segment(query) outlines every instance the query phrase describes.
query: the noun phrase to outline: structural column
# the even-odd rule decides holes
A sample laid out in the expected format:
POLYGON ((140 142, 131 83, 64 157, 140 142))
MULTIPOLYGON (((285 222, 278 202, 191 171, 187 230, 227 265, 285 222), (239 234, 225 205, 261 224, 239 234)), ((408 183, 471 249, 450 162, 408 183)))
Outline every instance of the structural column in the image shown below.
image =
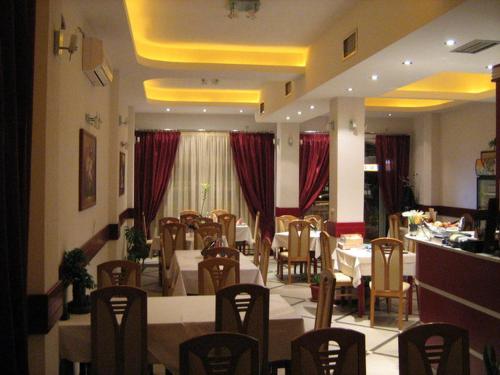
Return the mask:
POLYGON ((498 64, 493 67, 492 76, 492 81, 496 83, 496 194, 497 202, 499 202, 499 209, 500 207, 500 154, 500 64, 498 64))
POLYGON ((300 126, 298 123, 277 123, 276 150, 276 216, 287 214, 299 216, 300 212, 299 207, 299 148, 300 126))
POLYGON ((345 233, 360 233, 364 235, 364 186, 365 110, 363 98, 333 98, 330 103, 330 145, 329 216, 330 223, 328 229, 330 234, 337 237, 345 233))

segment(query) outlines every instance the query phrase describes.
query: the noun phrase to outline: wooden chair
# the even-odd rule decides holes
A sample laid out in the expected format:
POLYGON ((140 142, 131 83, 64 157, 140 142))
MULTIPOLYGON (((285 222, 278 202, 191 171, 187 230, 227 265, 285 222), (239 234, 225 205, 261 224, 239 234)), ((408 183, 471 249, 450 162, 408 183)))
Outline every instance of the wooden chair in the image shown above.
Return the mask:
POLYGON ((310 256, 309 252, 310 242, 310 227, 308 222, 300 220, 296 220, 291 222, 290 221, 288 232, 289 232, 288 243, 288 251, 279 253, 278 256, 278 271, 283 279, 283 267, 285 263, 288 268, 288 284, 291 284, 292 279, 291 275, 292 265, 299 264, 306 264, 307 282, 310 283, 310 256))
POLYGON ((146 245, 149 247, 151 247, 153 240, 150 238, 148 228, 146 224, 146 222, 145 213, 143 212, 141 213, 142 225, 142 230, 146 239, 146 245))
POLYGON ((333 274, 330 270, 323 270, 320 276, 320 286, 317 306, 315 320, 315 325, 314 329, 327 328, 331 327, 331 320, 333 312, 333 308, 335 297, 335 286, 336 282, 335 278, 333 274))
POLYGON ((200 216, 198 214, 188 213, 184 213, 186 214, 182 214, 179 216, 181 224, 189 225, 197 221, 197 220, 200 216))
POLYGON ((200 224, 198 228, 194 232, 194 249, 203 249, 205 246, 205 238, 209 237, 212 239, 221 239, 222 235, 222 226, 217 223, 209 223, 205 224, 200 224))
POLYGON ((185 210, 181 210, 179 214, 179 218, 180 217, 184 215, 187 215, 200 216, 199 212, 195 210, 187 209, 185 210))
POLYGON ((141 268, 139 263, 126 260, 114 260, 99 264, 97 267, 97 280, 98 288, 108 287, 109 286, 124 285, 137 287, 141 287, 141 268))
POLYGON ((213 209, 210 213, 210 215, 215 223, 216 221, 217 223, 218 216, 224 214, 228 214, 229 212, 228 210, 224 209, 213 209))
POLYGON ((161 233, 161 227, 166 224, 175 223, 180 223, 180 219, 179 219, 175 217, 164 217, 160 219, 159 218, 159 223, 160 231, 161 233))
MULTIPOLYGON (((373 328, 375 315, 375 301, 377 297, 385 297, 387 300, 388 311, 390 311, 390 298, 399 298, 398 315, 398 329, 402 330, 402 321, 403 305, 405 302, 405 295, 410 289, 410 284, 403 282, 403 245, 401 241, 393 238, 379 238, 371 241, 372 247, 372 255, 370 291, 370 324, 373 328)), ((406 319, 408 311, 406 308, 406 319)))
POLYGON ((267 279, 269 263, 269 260, 271 248, 271 244, 270 240, 266 238, 263 242, 260 253, 259 268, 261 275, 263 279, 264 285, 267 285, 267 279))
POLYGON ((453 325, 445 323, 430 323, 414 327, 406 330, 398 335, 399 359, 399 370, 401 375, 430 375, 434 374, 445 375, 470 375, 469 358, 469 344, 468 331, 453 325))
POLYGON ((276 218, 276 232, 284 232, 288 231, 289 226, 290 222, 291 222, 298 219, 298 218, 292 215, 282 215, 277 217, 276 218))
POLYGON ((330 236, 325 230, 320 233, 321 261, 321 266, 322 270, 329 270, 333 273, 336 280, 336 288, 338 289, 338 293, 336 293, 336 298, 343 298, 348 297, 351 302, 352 298, 357 296, 357 294, 353 287, 352 278, 346 275, 340 271, 333 269, 332 254, 331 247, 330 236))
POLYGON ((232 214, 223 214, 218 216, 217 222, 222 225, 222 234, 226 236, 227 243, 229 247, 236 248, 236 216, 232 214))
POLYGON ((218 257, 214 258, 209 258, 198 263, 198 295, 214 295, 219 290, 224 287, 240 283, 240 266, 239 262, 227 258, 218 257))
POLYGON ((389 228, 388 237, 390 238, 394 238, 400 240, 402 240, 400 234, 401 219, 401 215, 400 213, 397 213, 389 215, 388 219, 389 223, 389 228))
POLYGON ((185 224, 179 223, 170 223, 162 226, 160 255, 160 278, 164 293, 165 296, 170 285, 170 281, 166 279, 167 272, 170 268, 171 262, 173 255, 176 250, 183 250, 187 249, 186 234, 187 229, 185 224))
POLYGON ((219 290, 216 294, 216 319, 215 326, 217 331, 235 332, 248 335, 258 340, 259 344, 259 356, 261 363, 261 374, 267 373, 268 369, 269 318, 269 289, 265 287, 254 284, 239 284, 226 287, 219 290))
POLYGON ((196 221, 198 224, 199 225, 203 224, 214 223, 214 220, 210 217, 198 217, 196 220, 196 221))
POLYGON ((304 374, 313 375, 335 374, 338 375, 366 375, 366 366, 365 335, 354 330, 338 328, 326 328, 317 330, 310 331, 300 336, 292 341, 292 375, 300 375, 304 374))
POLYGON ((180 354, 180 375, 259 375, 258 341, 254 338, 247 335, 236 333, 217 332, 196 337, 181 343, 179 348, 180 354))
POLYGON ((260 254, 262 245, 260 229, 254 238, 254 244, 253 263, 257 266, 258 266, 260 261, 260 254))
POLYGON ((219 257, 226 257, 224 258, 232 259, 239 262, 240 258, 240 252, 237 250, 233 248, 227 247, 214 247, 206 250, 204 255, 205 259, 219 257))
POLYGON ((122 374, 148 374, 147 349, 147 293, 139 288, 127 286, 114 286, 95 290, 91 294, 91 346, 92 358, 91 373, 95 375, 122 374))
MULTIPOLYGON (((256 259, 258 263, 258 255, 255 255, 256 248, 257 242, 257 238, 258 234, 260 236, 260 227, 259 229, 260 223, 260 211, 257 211, 255 218, 255 222, 254 225, 252 238, 253 240, 254 262, 254 264, 256 259)), ((259 242, 259 246, 260 244, 260 242, 259 242)), ((259 240, 260 241, 260 238, 259 239, 259 240)))
POLYGON ((307 221, 311 224, 318 230, 320 231, 324 229, 323 228, 322 224, 323 220, 321 216, 319 215, 305 215, 303 220, 307 221))

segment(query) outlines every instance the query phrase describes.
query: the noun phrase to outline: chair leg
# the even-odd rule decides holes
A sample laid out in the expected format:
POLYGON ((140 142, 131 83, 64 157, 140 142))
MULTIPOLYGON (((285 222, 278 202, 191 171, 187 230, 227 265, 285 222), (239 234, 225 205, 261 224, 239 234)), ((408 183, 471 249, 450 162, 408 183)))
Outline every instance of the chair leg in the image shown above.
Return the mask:
POLYGON ((386 300, 387 313, 391 313, 391 298, 387 297, 386 300))
POLYGON ((373 293, 370 293, 370 326, 373 327, 374 325, 375 305, 375 300, 376 298, 373 293))
POLYGON ((307 283, 310 283, 311 275, 311 266, 310 262, 308 262, 306 263, 307 275, 307 283))
POLYGON ((288 284, 291 284, 291 280, 292 266, 290 262, 288 262, 288 284))
POLYGON ((401 332, 402 328, 402 318, 403 312, 404 296, 402 295, 400 295, 398 302, 398 328, 401 332))

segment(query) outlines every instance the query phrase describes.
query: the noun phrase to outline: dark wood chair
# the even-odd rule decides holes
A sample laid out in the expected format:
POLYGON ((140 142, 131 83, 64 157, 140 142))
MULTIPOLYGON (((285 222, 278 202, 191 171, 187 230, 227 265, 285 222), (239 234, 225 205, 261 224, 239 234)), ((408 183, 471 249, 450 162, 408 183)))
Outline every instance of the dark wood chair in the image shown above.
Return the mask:
POLYGON ((259 375, 258 342, 255 338, 243 334, 235 333, 218 332, 193 338, 180 344, 180 375, 259 375))
POLYGON ((269 331, 269 290, 265 287, 254 284, 239 284, 226 287, 219 290, 216 294, 216 331, 236 332, 248 335, 258 340, 259 344, 259 356, 261 363, 261 374, 268 373, 268 353, 269 331))
POLYGON ((267 285, 267 279, 269 264, 269 260, 271 249, 271 244, 270 240, 266 238, 263 242, 261 247, 259 260, 258 264, 261 275, 263 279, 264 285, 267 285))
POLYGON ((205 259, 210 258, 219 257, 223 257, 227 258, 232 259, 239 262, 240 258, 240 252, 237 250, 233 248, 229 247, 214 247, 205 250, 204 257, 205 259))
POLYGON ((91 350, 92 354, 91 373, 95 375, 124 374, 148 374, 147 351, 147 296, 146 292, 138 288, 126 286, 114 286, 95 290, 91 294, 91 350))
POLYGON ((361 333, 353 330, 338 328, 327 328, 310 331, 300 336, 292 341, 292 375, 300 375, 304 374, 313 375, 333 374, 338 375, 366 375, 366 369, 365 336, 361 333))
POLYGON ((335 297, 335 286, 336 282, 335 278, 333 274, 330 270, 324 270, 320 275, 320 286, 317 306, 315 320, 315 324, 314 329, 329 328, 331 325, 331 320, 333 312, 333 308, 335 297))
POLYGON ((232 214, 223 214, 218 216, 217 221, 219 223, 222 225, 222 234, 226 236, 226 239, 229 247, 236 247, 236 216, 232 214))
POLYGON ((159 224, 160 230, 161 232, 161 227, 166 224, 175 223, 179 223, 180 221, 180 219, 175 217, 164 217, 160 219, 159 220, 159 224))
POLYGON ((205 238, 209 237, 211 240, 216 239, 221 239, 222 235, 222 228, 221 224, 217 223, 208 223, 204 224, 200 224, 198 228, 194 232, 194 249, 198 250, 202 249, 206 246, 205 242, 205 238))
POLYGON ((291 284, 292 280, 292 265, 301 264, 299 265, 306 264, 307 283, 311 282, 310 281, 310 226, 309 222, 301 220, 294 220, 289 223, 288 232, 289 232, 288 243, 288 247, 287 251, 280 252, 278 255, 278 261, 277 263, 279 274, 283 279, 283 266, 287 264, 288 272, 288 284, 291 284))
POLYGON ((200 216, 199 214, 195 213, 181 213, 179 217, 180 218, 180 222, 184 224, 189 225, 195 222, 200 216))
POLYGON ((99 264, 97 267, 97 280, 98 288, 101 288, 110 286, 123 285, 139 287, 141 286, 141 268, 139 263, 126 260, 114 260, 99 264))
POLYGON ((198 263, 198 294, 203 295, 213 295, 217 293, 217 291, 227 286, 241 283, 240 282, 240 266, 239 262, 227 258, 218 257, 214 258, 209 258, 198 263))
POLYGON ((430 375, 434 374, 443 375, 470 375, 469 358, 469 340, 467 331, 459 327, 445 323, 430 323, 411 328, 398 335, 399 359, 399 369, 401 375, 430 375))

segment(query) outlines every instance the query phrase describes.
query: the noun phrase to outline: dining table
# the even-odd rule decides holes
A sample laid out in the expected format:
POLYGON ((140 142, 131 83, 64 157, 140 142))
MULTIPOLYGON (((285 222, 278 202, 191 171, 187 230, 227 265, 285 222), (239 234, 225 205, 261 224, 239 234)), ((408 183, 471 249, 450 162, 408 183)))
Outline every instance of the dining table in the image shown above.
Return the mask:
MULTIPOLYGON (((320 235, 321 231, 311 230, 310 233, 310 247, 309 245, 310 250, 314 252, 315 258, 319 258, 321 254, 320 235)), ((276 232, 273 238, 272 244, 271 246, 273 249, 286 248, 288 247, 288 243, 289 233, 288 231, 284 232, 276 232)))
MULTIPOLYGON (((200 250, 176 250, 173 255, 170 268, 167 272, 167 276, 169 280, 173 280, 173 296, 181 296, 198 294, 198 263, 204 260, 200 250)), ((264 285, 263 279, 259 269, 250 259, 244 256, 240 256, 239 260, 240 272, 240 283, 248 283, 264 285)))
MULTIPOLYGON (((358 316, 363 316, 365 312, 365 287, 364 278, 371 276, 371 267, 372 257, 370 244, 366 244, 361 247, 346 249, 341 249, 337 247, 334 251, 332 256, 336 258, 336 268, 346 275, 352 278, 353 287, 357 288, 358 300, 358 316)), ((416 272, 416 253, 403 251, 403 275, 408 277, 410 284, 416 272)), ((410 315, 412 311, 412 307, 411 288, 410 290, 410 297, 408 303, 408 308, 410 315)))
MULTIPOLYGON (((214 332, 215 328, 215 296, 147 297, 147 311, 148 359, 149 363, 163 364, 175 375, 179 370, 179 344, 193 337, 214 332)), ((284 298, 277 294, 271 294, 269 312, 269 361, 286 360, 291 358, 291 341, 296 337, 304 333, 304 320, 284 298)), ((81 315, 72 315, 69 320, 59 322, 59 355, 61 360, 84 363, 91 362, 91 338, 90 313, 81 315)))

